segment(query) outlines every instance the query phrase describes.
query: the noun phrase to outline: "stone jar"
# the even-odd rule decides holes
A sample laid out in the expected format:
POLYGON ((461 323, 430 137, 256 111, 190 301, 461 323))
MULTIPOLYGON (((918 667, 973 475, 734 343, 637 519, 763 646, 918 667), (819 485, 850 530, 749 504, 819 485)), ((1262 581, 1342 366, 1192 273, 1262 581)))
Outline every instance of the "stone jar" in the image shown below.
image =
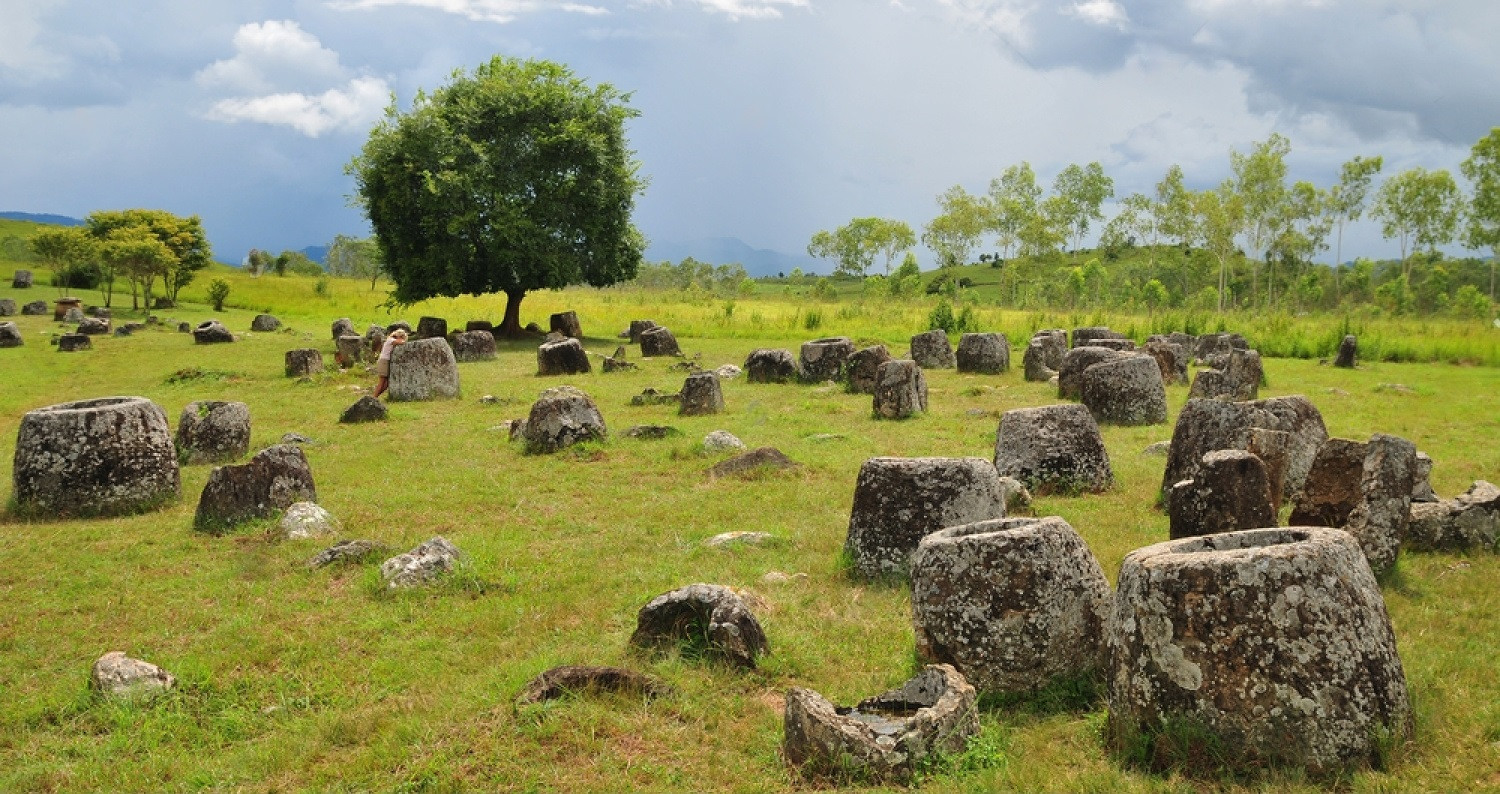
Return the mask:
POLYGON ((160 406, 145 397, 121 396, 66 403, 32 410, 23 415, 17 435, 12 478, 15 503, 21 512, 41 517, 126 514, 154 508, 180 497, 180 472, 166 414, 160 406))

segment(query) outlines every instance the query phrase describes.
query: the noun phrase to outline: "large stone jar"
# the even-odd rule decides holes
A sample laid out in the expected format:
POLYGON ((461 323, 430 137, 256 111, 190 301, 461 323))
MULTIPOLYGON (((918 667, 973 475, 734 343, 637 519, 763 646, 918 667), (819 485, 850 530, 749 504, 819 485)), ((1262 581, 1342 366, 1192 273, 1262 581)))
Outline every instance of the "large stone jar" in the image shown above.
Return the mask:
POLYGON ((1107 740, 1116 751, 1182 727, 1205 732, 1219 742, 1224 763, 1243 770, 1270 764, 1301 767, 1318 776, 1374 761, 1383 737, 1399 739, 1410 736, 1412 715, 1402 666, 1384 601, 1358 542, 1344 531, 1326 528, 1294 527, 1248 530, 1160 543, 1131 552, 1122 563, 1110 629, 1107 740))
POLYGON ((54 405, 29 411, 21 419, 13 461, 13 491, 18 511, 43 517, 78 515, 117 515, 151 509, 180 497, 180 476, 175 448, 164 409, 145 397, 110 397, 54 405))

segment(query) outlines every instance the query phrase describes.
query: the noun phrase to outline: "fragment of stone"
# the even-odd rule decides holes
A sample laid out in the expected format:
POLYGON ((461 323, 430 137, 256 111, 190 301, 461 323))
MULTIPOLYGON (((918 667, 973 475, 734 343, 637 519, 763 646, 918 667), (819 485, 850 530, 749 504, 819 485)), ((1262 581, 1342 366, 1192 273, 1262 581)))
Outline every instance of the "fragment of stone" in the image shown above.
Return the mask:
POLYGON ((262 313, 255 316, 252 320, 250 330, 256 332, 273 332, 279 329, 282 324, 278 318, 272 315, 262 313))
POLYGON ((298 501, 317 502, 316 489, 307 458, 301 447, 280 443, 260 451, 245 464, 217 466, 211 472, 200 497, 194 520, 195 529, 216 534, 250 520, 271 517, 298 501))
POLYGON ((1378 576, 1394 565, 1409 524, 1412 489, 1416 466, 1416 449, 1410 440, 1385 434, 1375 434, 1367 444, 1360 485, 1360 500, 1351 513, 1344 528, 1359 541, 1371 568, 1378 576))
POLYGON ((397 330, 405 330, 409 336, 414 334, 414 330, 410 324, 402 319, 389 324, 384 327, 384 332, 387 336, 397 330))
POLYGON ((1010 367, 1010 346, 1007 338, 1003 333, 985 332, 983 333, 962 333, 955 355, 955 363, 958 372, 978 374, 1000 374, 1008 371, 1010 367))
POLYGON ((67 333, 57 337, 56 342, 59 352, 74 352, 92 349, 92 345, 91 338, 87 335, 67 333))
POLYGON ((1147 355, 1124 354, 1119 358, 1100 362, 1085 369, 1080 379, 1081 387, 1080 396, 1083 403, 1099 423, 1132 426, 1165 423, 1167 415, 1166 394, 1160 371, 1154 359, 1147 355))
POLYGON ((1109 711, 1105 729, 1106 744, 1117 753, 1171 739, 1162 726, 1193 725, 1215 743, 1215 763, 1235 771, 1256 771, 1271 765, 1299 768, 1314 776, 1332 775, 1377 762, 1388 737, 1400 741, 1412 735, 1412 712, 1393 630, 1378 586, 1356 539, 1343 531, 1315 526, 1250 530, 1171 541, 1132 551, 1121 565, 1113 614, 1107 628, 1111 668, 1107 677, 1109 711))
POLYGON ((573 310, 551 314, 549 318, 549 331, 557 332, 571 338, 582 340, 583 334, 578 316, 573 310))
POLYGON ((1256 400, 1263 375, 1262 363, 1258 351, 1232 348, 1224 358, 1224 367, 1199 371, 1190 388, 1190 398, 1209 398, 1236 401, 1256 400))
POLYGON ((1134 341, 1127 338, 1096 338, 1088 341, 1089 346, 1103 347, 1121 352, 1132 352, 1138 350, 1134 341))
POLYGON ((543 340, 543 344, 551 344, 561 342, 570 338, 562 333, 555 331, 551 331, 546 334, 543 340))
POLYGON ((66 309, 63 321, 67 323, 82 323, 86 318, 80 306, 76 305, 66 306, 66 309))
POLYGON ((293 445, 302 444, 311 444, 315 443, 313 440, 303 435, 293 432, 289 432, 284 434, 280 440, 280 444, 289 444, 293 445))
POLYGON ((654 321, 648 319, 644 320, 631 320, 625 336, 631 344, 639 344, 641 341, 641 335, 648 330, 658 327, 654 321))
POLYGON ((421 316, 418 322, 415 333, 416 339, 446 338, 448 333, 447 320, 439 317, 421 316))
POLYGON ((462 552, 450 542, 441 536, 436 536, 407 552, 384 561, 380 567, 380 576, 387 589, 394 590, 429 585, 445 575, 453 572, 463 558, 462 552))
POLYGON ((1357 356, 1357 339, 1352 333, 1344 336, 1339 345, 1333 366, 1340 368, 1351 369, 1355 368, 1357 356))
POLYGON ((669 685, 654 676, 618 667, 575 665, 565 665, 549 669, 528 682, 518 694, 515 701, 516 706, 522 707, 575 695, 602 692, 624 694, 646 699, 668 696, 674 692, 669 685))
POLYGON ((726 409, 719 377, 716 373, 709 371, 692 374, 687 377, 680 393, 680 403, 679 414, 685 416, 699 416, 720 414, 726 409))
POLYGON ((321 351, 312 348, 287 350, 284 356, 286 377, 307 377, 325 371, 321 351))
POLYGON ((372 541, 361 539, 351 539, 337 542, 332 546, 320 552, 308 561, 307 568, 317 569, 336 564, 346 565, 351 564, 360 564, 385 551, 385 547, 372 541))
POLYGON ((1344 527, 1360 499, 1360 487, 1367 448, 1365 443, 1343 438, 1329 438, 1319 448, 1303 487, 1296 496, 1289 521, 1293 525, 1344 527))
POLYGON ((1289 446, 1285 452, 1286 470, 1282 493, 1284 498, 1292 498, 1302 489, 1319 449, 1328 436, 1321 412, 1303 395, 1291 395, 1250 402, 1234 402, 1190 398, 1180 412, 1175 425, 1161 488, 1164 494, 1179 480, 1194 478, 1204 454, 1219 449, 1249 449, 1253 428, 1281 431, 1289 434, 1289 446))
POLYGON ((1113 484, 1112 468, 1097 423, 1086 407, 1075 403, 1008 410, 1001 417, 996 439, 994 466, 1001 476, 1010 476, 1024 483, 1032 492, 1041 494, 1087 492, 1096 493, 1108 490, 1113 484))
POLYGON ((1075 328, 1070 335, 1072 348, 1076 348, 1093 345, 1094 340, 1126 340, 1127 338, 1124 334, 1113 330, 1105 326, 1075 328))
POLYGON ((286 540, 295 540, 324 537, 337 535, 341 530, 342 526, 338 519, 321 506, 309 501, 300 501, 289 505, 278 523, 278 536, 286 540))
POLYGON ((363 347, 364 343, 364 338, 358 335, 351 334, 339 337, 335 342, 335 360, 338 367, 345 369, 351 368, 365 358, 363 347))
POLYGON ((630 402, 631 406, 642 406, 676 404, 680 399, 680 394, 674 393, 666 393, 648 386, 641 394, 632 397, 630 402))
POLYGON ((854 351, 846 360, 843 369, 842 378, 849 393, 874 395, 878 383, 880 367, 893 359, 885 345, 874 345, 854 351))
POLYGON ((1102 362, 1114 360, 1123 357, 1120 352, 1106 348, 1094 346, 1085 346, 1069 349, 1064 356, 1061 367, 1058 371, 1058 398, 1074 400, 1080 399, 1082 390, 1082 373, 1089 367, 1102 362))
POLYGON ((194 327, 192 335, 196 344, 207 344, 230 343, 235 341, 233 334, 220 322, 216 320, 207 320, 194 327))
POLYGON ((603 359, 601 370, 606 373, 625 371, 633 371, 638 369, 637 365, 624 359, 623 356, 618 355, 614 356, 608 356, 603 359))
POLYGON ((26 303, 21 307, 21 315, 45 315, 47 312, 47 305, 45 301, 38 300, 26 303))
POLYGON ((1431 486, 1430 476, 1434 463, 1432 458, 1426 452, 1418 451, 1412 498, 1413 502, 1436 502, 1440 500, 1431 486))
POLYGON ((1164 341, 1153 341, 1147 343, 1142 349, 1157 362, 1164 383, 1168 385, 1188 384, 1189 380, 1187 372, 1188 354, 1182 345, 1164 341))
POLYGON ((109 320, 105 319, 89 317, 85 317, 80 320, 74 333, 83 334, 93 336, 108 335, 111 330, 111 324, 109 320))
POLYGON ((911 566, 912 598, 917 653, 922 662, 952 664, 979 692, 1020 694, 1036 691, 1061 678, 1081 678, 1100 669, 1104 626, 1111 604, 1111 592, 1101 566, 1077 532, 1064 520, 1056 516, 1043 518, 1004 518, 945 528, 924 537, 913 556, 911 566))
POLYGON ((994 466, 981 458, 943 457, 877 457, 864 461, 857 477, 844 551, 853 566, 853 573, 860 578, 906 577, 911 557, 923 537, 940 529, 1005 517, 1005 495, 994 466))
POLYGON ((34 278, 32 271, 27 269, 18 269, 13 272, 12 288, 17 289, 24 289, 33 287, 34 278))
POLYGON ((718 534, 704 541, 705 546, 711 548, 727 548, 737 546, 756 546, 763 545, 772 541, 774 537, 771 533, 758 531, 731 531, 718 534))
POLYGON ((180 415, 175 438, 175 444, 179 461, 184 465, 233 462, 249 452, 251 421, 248 405, 242 402, 226 401, 195 401, 187 404, 180 415))
POLYGON ((91 688, 105 697, 127 700, 145 700, 172 689, 176 686, 176 677, 155 664, 127 656, 123 651, 111 651, 100 657, 92 667, 90 679, 91 688))
POLYGON ((0 348, 12 348, 24 346, 24 338, 15 322, 5 322, 0 324, 0 348))
POLYGON ((1018 515, 1027 515, 1031 513, 1033 497, 1026 485, 1013 477, 1001 476, 999 482, 1005 509, 1005 515, 1009 516, 1018 515))
POLYGON ((723 364, 708 371, 718 376, 721 380, 731 380, 740 376, 743 372, 742 368, 732 364, 723 364))
POLYGON ((121 337, 127 337, 132 336, 135 329, 131 327, 128 323, 127 325, 116 328, 113 335, 118 338, 121 337))
POLYGON ((1023 377, 1026 382, 1048 382, 1057 376, 1057 371, 1047 366, 1047 349, 1044 342, 1036 337, 1029 341, 1026 351, 1023 355, 1023 377))
POLYGON ((551 453, 585 441, 603 441, 608 435, 604 420, 597 406, 589 395, 574 386, 560 386, 545 390, 532 406, 523 430, 528 453, 551 453))
POLYGON ((720 477, 750 475, 760 471, 790 469, 797 464, 776 448, 767 446, 754 449, 723 461, 708 469, 709 476, 720 477))
POLYGON ((742 669, 755 669, 757 657, 770 652, 770 647, 761 625, 744 601, 730 588, 714 584, 697 583, 662 594, 652 599, 638 612, 636 629, 629 640, 631 645, 644 648, 682 647, 690 653, 698 653, 742 669))
MULTIPOLYGON (((1286 491, 1286 481, 1292 462, 1293 456, 1299 452, 1299 441, 1289 432, 1255 427, 1251 427, 1248 432, 1248 442, 1246 450, 1260 459, 1264 466, 1271 491, 1272 514, 1279 516, 1286 491)), ((1274 526, 1273 522, 1262 526, 1274 526)))
POLYGON ((1213 333, 1200 335, 1196 340, 1191 350, 1195 363, 1218 369, 1223 368, 1230 352, 1235 349, 1248 349, 1248 343, 1243 336, 1233 333, 1213 333))
POLYGON ((852 341, 847 337, 827 337, 806 342, 801 345, 798 368, 802 380, 811 383, 820 383, 826 381, 835 381, 839 379, 846 361, 855 349, 852 341))
POLYGON ((911 337, 909 358, 925 369, 953 369, 956 363, 953 349, 945 331, 941 329, 933 329, 911 337))
POLYGON ((737 437, 728 431, 722 430, 716 430, 707 434, 702 441, 704 451, 712 453, 730 450, 745 450, 745 444, 737 437))
POLYGON ((641 331, 639 338, 642 356, 648 358, 653 357, 676 356, 682 355, 681 349, 675 337, 669 329, 661 326, 654 326, 641 331))
POLYGON ((811 689, 794 687, 787 691, 784 718, 783 756, 807 778, 844 783, 909 783, 917 771, 935 757, 960 755, 979 728, 976 690, 951 665, 929 665, 901 687, 864 700, 852 707, 839 707, 811 689))
POLYGON ((13 316, 17 314, 17 305, 14 299, 8 298, 0 298, 0 317, 13 316))
POLYGON ((460 380, 456 359, 450 346, 444 338, 427 338, 408 341, 394 347, 390 361, 389 393, 391 401, 420 401, 442 399, 454 399, 460 397, 460 380))
POLYGON ((774 349, 760 348, 752 351, 747 357, 743 368, 749 383, 789 383, 797 378, 796 362, 789 350, 782 349, 774 349))
POLYGON ((1170 449, 1171 442, 1168 440, 1153 443, 1142 449, 1141 454, 1147 456, 1155 456, 1166 457, 1170 449))
POLYGON ((176 452, 164 410, 149 399, 134 395, 71 402, 30 410, 21 417, 13 457, 12 478, 14 506, 23 514, 40 518, 128 514, 157 508, 180 497, 180 476, 176 452))
POLYGON ((637 425, 629 428, 623 433, 624 437, 645 440, 659 440, 683 435, 681 431, 674 427, 662 425, 637 425))
POLYGON ((1467 491, 1454 499, 1435 502, 1416 502, 1412 504, 1407 534, 1403 542, 1403 548, 1420 551, 1459 552, 1494 551, 1500 543, 1500 489, 1491 483, 1482 480, 1474 482, 1467 491))
POLYGON ((1206 454, 1195 478, 1181 481, 1174 485, 1167 500, 1169 517, 1169 537, 1175 539, 1248 529, 1274 527, 1277 522, 1273 508, 1270 482, 1264 463, 1256 456, 1243 450, 1218 450, 1206 454))
POLYGON ((923 371, 916 361, 909 360, 891 360, 879 365, 872 403, 874 417, 881 419, 905 419, 927 411, 928 389, 923 371))
POLYGON ((585 351, 578 339, 564 338, 559 341, 545 343, 539 346, 537 352, 538 376, 571 375, 592 372, 591 364, 585 351))
POLYGON ((365 348, 365 357, 369 360, 374 361, 383 347, 386 335, 386 331, 383 326, 371 324, 363 337, 363 344, 365 348))
POLYGON ((331 332, 330 338, 336 340, 341 336, 358 334, 352 320, 347 317, 343 317, 335 320, 330 326, 331 332))

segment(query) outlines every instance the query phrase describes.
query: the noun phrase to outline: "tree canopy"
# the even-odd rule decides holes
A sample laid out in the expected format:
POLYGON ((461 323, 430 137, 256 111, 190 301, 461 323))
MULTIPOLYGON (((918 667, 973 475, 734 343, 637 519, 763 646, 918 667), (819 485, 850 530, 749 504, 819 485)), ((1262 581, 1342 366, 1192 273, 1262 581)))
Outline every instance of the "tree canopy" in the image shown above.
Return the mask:
MULTIPOLYGON (((157 279, 161 279, 168 300, 175 304, 179 291, 211 262, 211 248, 198 215, 180 217, 164 210, 130 209, 117 211, 96 211, 87 216, 85 228, 96 244, 103 266, 102 285, 112 285, 116 277, 124 277, 131 283, 133 304, 144 292, 146 308, 151 308, 151 295, 157 279)), ((112 289, 106 293, 106 306, 110 301, 112 289)))
POLYGON ((916 244, 916 237, 910 226, 902 221, 875 217, 857 218, 831 232, 820 230, 813 235, 807 248, 809 255, 819 258, 829 258, 836 262, 836 272, 863 278, 877 255, 884 255, 884 269, 889 275, 892 261, 898 254, 906 252, 916 244))
POLYGON ((549 61, 496 57, 469 72, 455 71, 449 83, 431 93, 420 92, 406 113, 393 103, 347 170, 356 180, 358 198, 370 220, 386 271, 395 285, 391 301, 405 305, 431 297, 504 292, 508 300, 500 333, 520 334, 519 308, 526 291, 578 284, 604 286, 633 277, 641 261, 645 240, 630 222, 636 196, 645 186, 625 139, 625 122, 639 113, 628 106, 629 97, 607 84, 590 85, 563 66, 549 61))

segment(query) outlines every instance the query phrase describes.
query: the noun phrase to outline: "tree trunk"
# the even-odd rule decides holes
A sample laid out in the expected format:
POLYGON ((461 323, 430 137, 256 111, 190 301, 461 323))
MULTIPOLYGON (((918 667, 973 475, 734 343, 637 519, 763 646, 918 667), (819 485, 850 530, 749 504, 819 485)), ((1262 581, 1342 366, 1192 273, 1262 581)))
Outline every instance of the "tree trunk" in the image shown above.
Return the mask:
POLYGON ((499 327, 495 329, 495 335, 513 339, 524 337, 525 333, 519 322, 519 310, 525 294, 525 290, 506 290, 507 302, 503 321, 499 327))

